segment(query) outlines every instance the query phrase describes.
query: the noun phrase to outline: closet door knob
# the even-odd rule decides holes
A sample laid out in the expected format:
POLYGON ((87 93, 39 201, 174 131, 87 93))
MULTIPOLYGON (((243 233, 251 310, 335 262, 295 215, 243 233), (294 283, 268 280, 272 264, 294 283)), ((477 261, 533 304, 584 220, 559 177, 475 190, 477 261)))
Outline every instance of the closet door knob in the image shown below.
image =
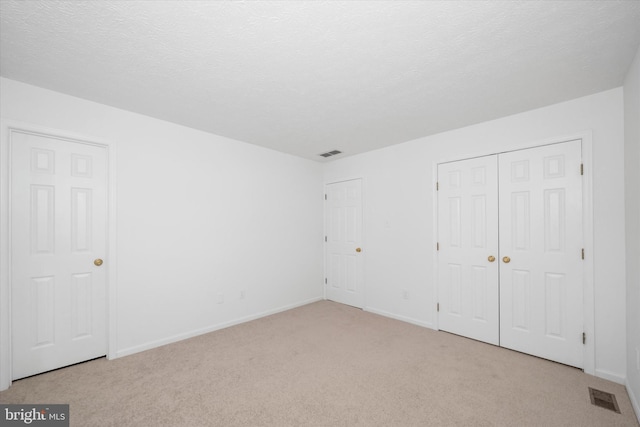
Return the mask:
POLYGON ((504 257, 502 258, 504 259, 502 259, 504 263, 509 263, 511 261, 510 257, 506 256, 504 257))
POLYGON ((488 258, 489 263, 490 262, 494 262, 495 261, 495 257, 492 255, 491 254, 488 258))

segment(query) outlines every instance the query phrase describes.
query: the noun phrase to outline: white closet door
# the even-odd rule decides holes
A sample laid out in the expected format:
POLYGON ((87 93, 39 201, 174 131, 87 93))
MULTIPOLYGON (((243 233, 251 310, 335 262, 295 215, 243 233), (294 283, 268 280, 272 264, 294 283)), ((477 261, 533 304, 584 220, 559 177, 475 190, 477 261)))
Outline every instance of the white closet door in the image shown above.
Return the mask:
POLYGON ((364 268, 362 248, 363 234, 362 201, 362 179, 357 179, 326 185, 326 191, 325 213, 326 249, 325 257, 327 278, 326 285, 326 297, 330 300, 360 308, 364 307, 364 268))
POLYGON ((500 340, 501 346, 578 367, 583 366, 583 347, 582 342, 583 322, 582 220, 581 140, 499 154, 500 202, 500 340))
POLYGON ((13 131, 11 138, 12 169, 11 173, 12 325, 13 380, 98 357, 106 354, 106 271, 98 259, 106 255, 107 161, 105 148, 63 140, 59 138, 13 131))
POLYGON ((497 157, 494 155, 438 165, 438 234, 439 250, 438 254, 439 296, 439 329, 497 345, 499 341, 498 254, 498 212, 497 157))

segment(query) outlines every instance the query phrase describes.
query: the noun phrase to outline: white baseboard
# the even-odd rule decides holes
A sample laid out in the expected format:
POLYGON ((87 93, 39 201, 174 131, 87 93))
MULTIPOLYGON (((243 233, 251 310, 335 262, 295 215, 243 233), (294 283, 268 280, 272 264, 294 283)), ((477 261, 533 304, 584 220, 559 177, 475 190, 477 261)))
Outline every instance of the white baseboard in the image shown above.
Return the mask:
POLYGON ((633 391, 628 382, 626 379, 625 383, 626 389, 630 399, 632 406, 634 410, 639 423, 640 423, 640 402, 638 399, 639 396, 636 396, 633 391))
POLYGON ((135 346, 116 351, 116 358, 123 357, 169 344, 211 332, 229 327, 257 319, 295 308, 323 300, 323 297, 317 297, 311 299, 269 310, 217 324, 176 335, 135 346))
POLYGON ((409 317, 404 316, 391 313, 386 311, 370 307, 366 307, 362 310, 369 312, 380 315, 386 317, 391 318, 419 326, 425 327, 431 329, 435 329, 434 325, 430 322, 427 322, 409 317))
POLYGON ((619 384, 624 385, 626 381, 626 377, 615 373, 612 373, 608 371, 596 369, 595 372, 595 376, 601 378, 614 382, 619 384))

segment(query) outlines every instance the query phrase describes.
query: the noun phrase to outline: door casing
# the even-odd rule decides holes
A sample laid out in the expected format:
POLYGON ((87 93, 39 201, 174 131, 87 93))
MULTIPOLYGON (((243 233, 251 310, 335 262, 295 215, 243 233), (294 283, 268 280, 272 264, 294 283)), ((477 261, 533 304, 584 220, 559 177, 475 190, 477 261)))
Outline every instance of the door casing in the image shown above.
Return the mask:
POLYGON ((117 330, 116 325, 116 274, 117 268, 116 245, 116 219, 115 192, 116 186, 115 143, 62 130, 49 128, 28 123, 2 119, 0 126, 0 237, 0 374, 0 391, 8 388, 11 384, 12 361, 11 336, 12 331, 11 320, 11 238, 10 234, 11 226, 10 208, 11 192, 11 160, 10 143, 13 133, 18 132, 45 136, 70 142, 97 146, 105 148, 107 153, 107 249, 106 254, 109 261, 106 265, 107 311, 107 358, 112 359, 116 357, 117 330))
MULTIPOLYGON (((435 240, 438 233, 438 196, 436 187, 438 179, 437 168, 439 163, 450 162, 491 155, 554 144, 580 139, 582 143, 582 162, 584 166, 584 173, 582 177, 583 193, 583 240, 585 255, 583 266, 583 289, 584 293, 583 312, 584 331, 586 335, 586 340, 584 346, 583 371, 588 374, 595 375, 595 314, 594 291, 594 267, 593 263, 594 245, 593 227, 592 142, 592 131, 585 131, 577 134, 515 144, 502 151, 481 151, 465 157, 455 156, 439 158, 432 163, 432 185, 433 215, 433 235, 435 240)), ((432 261, 433 271, 433 283, 438 284, 438 254, 434 244, 432 261)), ((434 327, 439 330, 437 311, 437 306, 430 307, 433 311, 434 327)), ((438 286, 433 286, 433 301, 437 302, 439 297, 438 292, 438 286)))

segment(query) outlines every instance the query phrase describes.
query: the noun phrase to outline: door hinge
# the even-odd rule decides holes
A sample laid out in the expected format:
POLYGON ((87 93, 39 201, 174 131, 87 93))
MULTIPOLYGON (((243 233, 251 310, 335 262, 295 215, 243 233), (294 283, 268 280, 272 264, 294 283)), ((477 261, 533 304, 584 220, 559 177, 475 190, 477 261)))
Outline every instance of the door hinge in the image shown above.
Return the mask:
POLYGON ((580 174, 583 175, 584 175, 584 166, 581 162, 580 169, 580 174))
POLYGON ((324 199, 327 200, 327 194, 324 194, 324 199))
POLYGON ((439 251, 439 242, 437 242, 437 251, 439 251))
POLYGON ((583 247, 581 251, 581 257, 583 261, 585 258, 585 251, 583 247))
POLYGON ((436 182, 436 190, 439 191, 439 182, 436 182))
POLYGON ((582 335, 582 343, 585 344, 586 344, 586 333, 583 332, 582 335))
POLYGON ((327 236, 325 236, 324 239, 325 242, 329 241, 327 240, 327 236))
POLYGON ((438 301, 437 306, 437 312, 441 311, 440 310, 440 306, 438 301))
POLYGON ((325 283, 326 285, 328 281, 326 277, 325 279, 325 283))

